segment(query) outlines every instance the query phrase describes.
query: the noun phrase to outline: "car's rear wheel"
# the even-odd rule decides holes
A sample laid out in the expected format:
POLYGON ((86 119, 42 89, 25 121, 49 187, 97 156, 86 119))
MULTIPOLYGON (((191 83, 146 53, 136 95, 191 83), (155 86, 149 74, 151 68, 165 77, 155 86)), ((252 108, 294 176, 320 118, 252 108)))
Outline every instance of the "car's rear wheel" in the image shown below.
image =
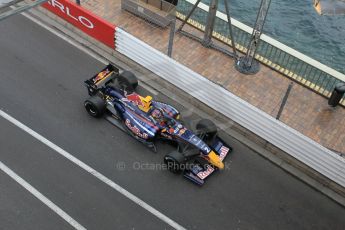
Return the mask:
POLYGON ((200 134, 204 135, 204 140, 208 141, 213 139, 217 134, 218 130, 217 131, 217 127, 211 120, 205 119, 201 119, 196 125, 196 129, 200 134))
POLYGON ((92 96, 84 102, 84 106, 87 112, 93 117, 100 117, 105 113, 106 109, 105 101, 101 98, 97 96, 92 96))
POLYGON ((131 93, 132 92, 137 88, 138 84, 138 80, 136 76, 132 72, 128 71, 124 71, 118 76, 117 80, 120 87, 122 89, 126 90, 126 91, 131 93))
POLYGON ((181 172, 182 171, 183 171, 185 163, 185 158, 181 153, 177 151, 172 151, 174 152, 171 152, 164 157, 164 162, 167 167, 168 170, 176 174, 181 172))

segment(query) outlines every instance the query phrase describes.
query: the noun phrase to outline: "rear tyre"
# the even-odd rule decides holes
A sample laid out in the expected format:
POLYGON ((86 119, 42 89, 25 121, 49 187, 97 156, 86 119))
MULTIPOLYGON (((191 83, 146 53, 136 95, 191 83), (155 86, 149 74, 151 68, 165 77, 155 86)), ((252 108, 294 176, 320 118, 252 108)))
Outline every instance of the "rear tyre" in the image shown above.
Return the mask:
POLYGON ((106 109, 105 101, 101 98, 97 96, 92 96, 84 102, 84 106, 86 110, 92 117, 96 117, 96 118, 100 117, 105 113, 106 109))
POLYGON ((196 130, 200 133, 205 135, 204 139, 207 141, 213 140, 213 139, 217 134, 217 127, 211 120, 205 119, 201 119, 196 125, 196 130))
POLYGON ((110 82, 106 84, 106 86, 111 87, 114 89, 117 89, 118 87, 116 84, 116 82, 113 82, 116 80, 114 80, 110 81, 110 82))
POLYGON ((127 91, 128 92, 132 93, 137 88, 138 84, 138 80, 137 78, 132 72, 128 71, 125 71, 121 73, 117 79, 119 85, 121 89, 123 89, 127 91))
POLYGON ((185 159, 183 155, 181 153, 177 151, 172 151, 174 152, 171 152, 164 157, 164 162, 167 167, 168 170, 176 174, 181 172, 184 168, 183 167, 185 163, 185 159))

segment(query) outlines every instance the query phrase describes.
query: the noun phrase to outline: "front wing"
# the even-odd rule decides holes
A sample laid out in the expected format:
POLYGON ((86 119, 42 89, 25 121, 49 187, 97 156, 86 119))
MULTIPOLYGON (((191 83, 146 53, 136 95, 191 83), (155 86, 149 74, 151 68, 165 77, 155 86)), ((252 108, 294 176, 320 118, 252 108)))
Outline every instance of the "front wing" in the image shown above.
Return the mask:
MULTIPOLYGON (((190 180, 199 185, 203 185, 205 183, 205 179, 207 178, 216 171, 219 169, 210 164, 205 160, 200 157, 197 158, 199 159, 196 159, 189 164, 187 169, 184 172, 184 177, 188 178, 190 180)), ((211 146, 210 146, 214 151, 220 158, 222 161, 232 152, 232 148, 224 142, 221 138, 217 136, 211 146)))

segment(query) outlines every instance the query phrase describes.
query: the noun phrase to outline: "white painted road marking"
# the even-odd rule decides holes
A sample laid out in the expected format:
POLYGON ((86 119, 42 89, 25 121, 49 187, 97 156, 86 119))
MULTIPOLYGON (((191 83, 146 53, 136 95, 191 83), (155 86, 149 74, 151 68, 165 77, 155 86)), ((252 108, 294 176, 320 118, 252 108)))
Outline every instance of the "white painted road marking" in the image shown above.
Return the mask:
POLYGON ((4 164, 0 161, 0 169, 27 190, 38 199, 52 210, 77 230, 86 230, 86 228, 84 227, 75 220, 65 212, 46 197, 36 189, 23 179, 4 164))
POLYGON ((78 159, 69 153, 53 143, 25 125, 8 114, 1 110, 0 111, 0 116, 32 136, 52 149, 78 166, 97 178, 98 179, 123 195, 152 214, 158 218, 172 227, 178 230, 185 230, 185 228, 174 221, 148 204, 125 189, 94 169, 89 166, 78 159))

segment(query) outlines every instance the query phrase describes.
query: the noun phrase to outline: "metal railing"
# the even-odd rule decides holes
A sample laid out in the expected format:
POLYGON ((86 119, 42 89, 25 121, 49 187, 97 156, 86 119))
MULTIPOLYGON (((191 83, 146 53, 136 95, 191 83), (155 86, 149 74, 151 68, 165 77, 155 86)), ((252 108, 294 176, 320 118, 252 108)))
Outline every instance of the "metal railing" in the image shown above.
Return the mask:
MULTIPOLYGON (((336 84, 340 82, 345 82, 345 75, 297 51, 263 34, 261 38, 255 58, 259 61, 289 78, 326 97, 329 98, 336 84)), ((252 29, 244 24, 232 18, 233 31, 236 42, 236 48, 245 54, 246 48, 250 40, 252 29)), ((226 15, 218 11, 213 34, 215 38, 229 45, 231 44, 226 15)), ((200 2, 199 6, 188 22, 192 26, 203 31, 205 28, 204 24, 207 18, 208 6, 200 2)), ((196 1, 194 0, 179 0, 176 14, 179 19, 184 19, 193 6, 196 1)), ((345 107, 345 95, 340 103, 345 107)))

